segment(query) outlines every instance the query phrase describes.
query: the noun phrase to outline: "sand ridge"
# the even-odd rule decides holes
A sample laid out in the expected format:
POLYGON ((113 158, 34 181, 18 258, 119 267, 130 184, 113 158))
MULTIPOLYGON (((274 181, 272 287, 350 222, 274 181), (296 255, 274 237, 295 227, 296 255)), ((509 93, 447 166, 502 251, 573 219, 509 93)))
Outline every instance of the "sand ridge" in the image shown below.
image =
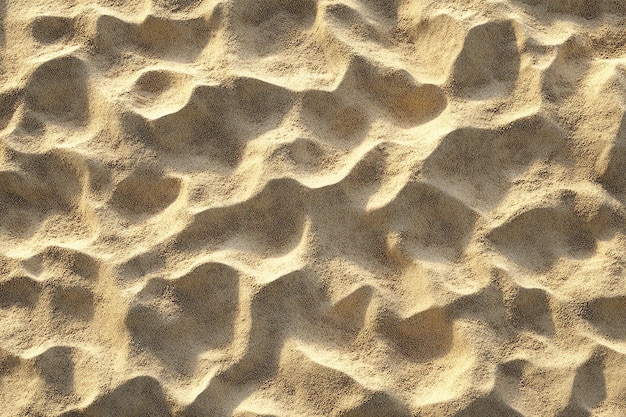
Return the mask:
POLYGON ((625 364, 626 129, 624 125, 626 5, 616 0, 391 0, 128 0, 26 0, 0 4, 0 416, 110 417, 195 416, 617 416, 626 413, 625 364))

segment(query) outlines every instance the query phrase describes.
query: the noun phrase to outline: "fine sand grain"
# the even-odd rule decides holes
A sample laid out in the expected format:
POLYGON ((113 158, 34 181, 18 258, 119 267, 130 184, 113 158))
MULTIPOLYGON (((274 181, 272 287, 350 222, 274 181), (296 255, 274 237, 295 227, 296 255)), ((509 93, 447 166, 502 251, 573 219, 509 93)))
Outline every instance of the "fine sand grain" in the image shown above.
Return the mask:
POLYGON ((0 0, 0 417, 222 417, 390 417, 625 416, 626 410, 626 1, 613 0, 0 0))

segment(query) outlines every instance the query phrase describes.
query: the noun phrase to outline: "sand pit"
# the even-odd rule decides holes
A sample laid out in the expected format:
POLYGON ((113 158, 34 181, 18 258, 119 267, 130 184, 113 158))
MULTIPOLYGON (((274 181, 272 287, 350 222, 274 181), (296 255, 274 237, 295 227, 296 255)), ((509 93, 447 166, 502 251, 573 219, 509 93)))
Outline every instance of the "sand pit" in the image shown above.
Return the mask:
POLYGON ((316 417, 389 417, 626 416, 626 121, 626 2, 619 0, 264 0, 15 0, 0 3, 0 417, 316 417))

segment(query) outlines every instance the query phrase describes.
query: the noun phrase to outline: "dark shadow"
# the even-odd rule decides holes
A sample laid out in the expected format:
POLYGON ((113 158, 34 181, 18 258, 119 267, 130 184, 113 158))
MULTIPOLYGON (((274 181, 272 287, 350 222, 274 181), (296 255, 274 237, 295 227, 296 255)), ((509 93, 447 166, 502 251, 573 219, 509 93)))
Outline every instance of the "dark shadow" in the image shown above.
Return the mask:
POLYGON ((626 340, 626 320, 623 319, 626 317, 626 297, 622 296, 616 297, 604 297, 595 299, 587 303, 584 308, 582 315, 583 318, 590 322, 599 333, 608 338, 621 341, 626 340))
POLYGON ((38 373, 45 383, 53 389, 62 393, 69 394, 74 391, 74 361, 72 357, 72 348, 67 346, 56 346, 48 349, 35 358, 35 363, 38 373))
POLYGON ((400 353, 415 361, 426 362, 444 356, 451 350, 453 342, 453 328, 452 321, 445 309, 441 308, 429 308, 410 317, 403 319, 391 314, 387 317, 383 317, 379 330, 387 339, 391 341, 400 353))
POLYGON ((535 115, 515 120, 506 131, 468 127, 455 130, 446 135, 432 153, 426 158, 423 170, 429 182, 451 193, 455 196, 475 207, 490 209, 498 205, 511 188, 515 173, 521 175, 537 160, 547 160, 567 164, 569 157, 565 144, 567 136, 563 130, 542 116, 535 115))
POLYGON ((284 339, 298 328, 302 328, 302 324, 319 315, 317 308, 322 303, 314 280, 304 271, 295 271, 278 278, 262 287, 252 300, 249 317, 252 321, 246 352, 237 363, 213 378, 206 389, 197 396, 193 402, 182 410, 177 416, 190 417, 214 415, 219 416, 229 416, 241 401, 257 388, 259 384, 275 376, 278 370, 281 350, 284 344, 284 339))
POLYGON ((582 260, 591 258, 595 253, 597 245, 595 235, 583 221, 575 215, 570 207, 564 207, 555 208, 546 207, 532 209, 522 213, 506 223, 492 230, 487 236, 498 251, 517 264, 527 269, 535 271, 549 271, 559 259, 563 257, 582 260))
POLYGON ((259 253, 274 254, 284 253, 294 247, 299 242, 304 229, 305 217, 304 188, 294 180, 283 178, 270 181, 260 193, 245 201, 231 206, 208 209, 197 214, 191 224, 176 237, 176 245, 179 250, 187 251, 199 248, 229 246, 231 238, 238 249, 259 253))
POLYGON ((510 312, 512 325, 520 329, 529 330, 542 335, 550 336, 554 335, 555 330, 552 312, 549 303, 548 295, 544 290, 536 288, 520 288, 512 302, 512 307, 510 312))
POLYGON ((37 303, 41 294, 42 286, 40 283, 29 277, 25 276, 16 276, 0 282, 0 308, 9 308, 15 306, 33 308, 37 303))
POLYGON ((601 353, 596 352, 589 360, 577 369, 572 390, 572 397, 569 404, 576 403, 585 410, 591 411, 597 406, 606 398, 607 392, 606 381, 604 375, 605 366, 604 365, 604 359, 601 353))
POLYGON ((122 384, 112 391, 97 399, 82 412, 78 414, 68 414, 68 416, 81 416, 90 417, 94 416, 103 417, 171 417, 170 407, 160 384, 155 378, 147 376, 138 376, 122 384))
POLYGON ((150 280, 138 295, 126 318, 125 323, 137 347, 151 353, 168 366, 180 373, 194 372, 197 355, 207 350, 227 347, 233 337, 235 319, 238 313, 239 291, 238 272, 230 267, 216 263, 208 263, 199 266, 185 276, 172 280, 167 280, 160 278, 150 280), (174 315, 166 315, 159 309, 158 305, 169 305, 177 311, 174 315))
POLYGON ((603 160, 599 161, 604 167, 598 180, 604 188, 622 202, 626 202, 626 117, 622 116, 621 123, 613 143, 609 146, 603 160))
POLYGON ((371 395, 361 404, 354 408, 337 414, 338 417, 383 417, 381 416, 407 417, 411 416, 411 413, 401 401, 394 398, 389 394, 382 392, 376 392, 371 395))
MULTIPOLYGON (((0 47, 4 50, 6 49, 6 45, 5 26, 4 22, 5 22, 7 11, 7 1, 3 1, 1 2, 0 3, 0 47)), ((0 68, 2 67, 2 63, 0 60, 0 68)))
POLYGON ((472 27, 467 34, 463 47, 454 64, 452 76, 452 86, 455 93, 462 97, 483 100, 499 96, 505 96, 511 93, 519 76, 520 64, 520 57, 515 30, 511 21, 492 21, 472 27), (496 82, 503 87, 498 89, 491 88, 496 82))
POLYGON ((493 392, 475 401, 463 410, 455 414, 454 417, 478 417, 476 416, 485 417, 523 417, 523 415, 512 408, 500 399, 496 394, 493 392))
POLYGON ((296 99, 296 95, 288 89, 253 78, 239 77, 227 85, 199 85, 194 88, 188 101, 183 107, 171 113, 149 120, 137 113, 130 111, 123 113, 121 124, 125 133, 161 154, 169 156, 176 168, 183 172, 189 171, 190 167, 203 170, 209 169, 228 172, 237 167, 241 161, 246 144, 251 140, 279 126, 296 99))

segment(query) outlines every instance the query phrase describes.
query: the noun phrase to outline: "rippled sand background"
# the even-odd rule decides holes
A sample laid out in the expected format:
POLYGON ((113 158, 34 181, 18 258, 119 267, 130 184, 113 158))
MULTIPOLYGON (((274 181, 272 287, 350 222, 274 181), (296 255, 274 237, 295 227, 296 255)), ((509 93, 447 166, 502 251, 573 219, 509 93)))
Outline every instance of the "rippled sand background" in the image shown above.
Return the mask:
POLYGON ((619 0, 389 0, 152 0, 22 0, 0 2, 0 416, 127 417, 290 416, 626 416, 626 118, 626 2, 619 0))

